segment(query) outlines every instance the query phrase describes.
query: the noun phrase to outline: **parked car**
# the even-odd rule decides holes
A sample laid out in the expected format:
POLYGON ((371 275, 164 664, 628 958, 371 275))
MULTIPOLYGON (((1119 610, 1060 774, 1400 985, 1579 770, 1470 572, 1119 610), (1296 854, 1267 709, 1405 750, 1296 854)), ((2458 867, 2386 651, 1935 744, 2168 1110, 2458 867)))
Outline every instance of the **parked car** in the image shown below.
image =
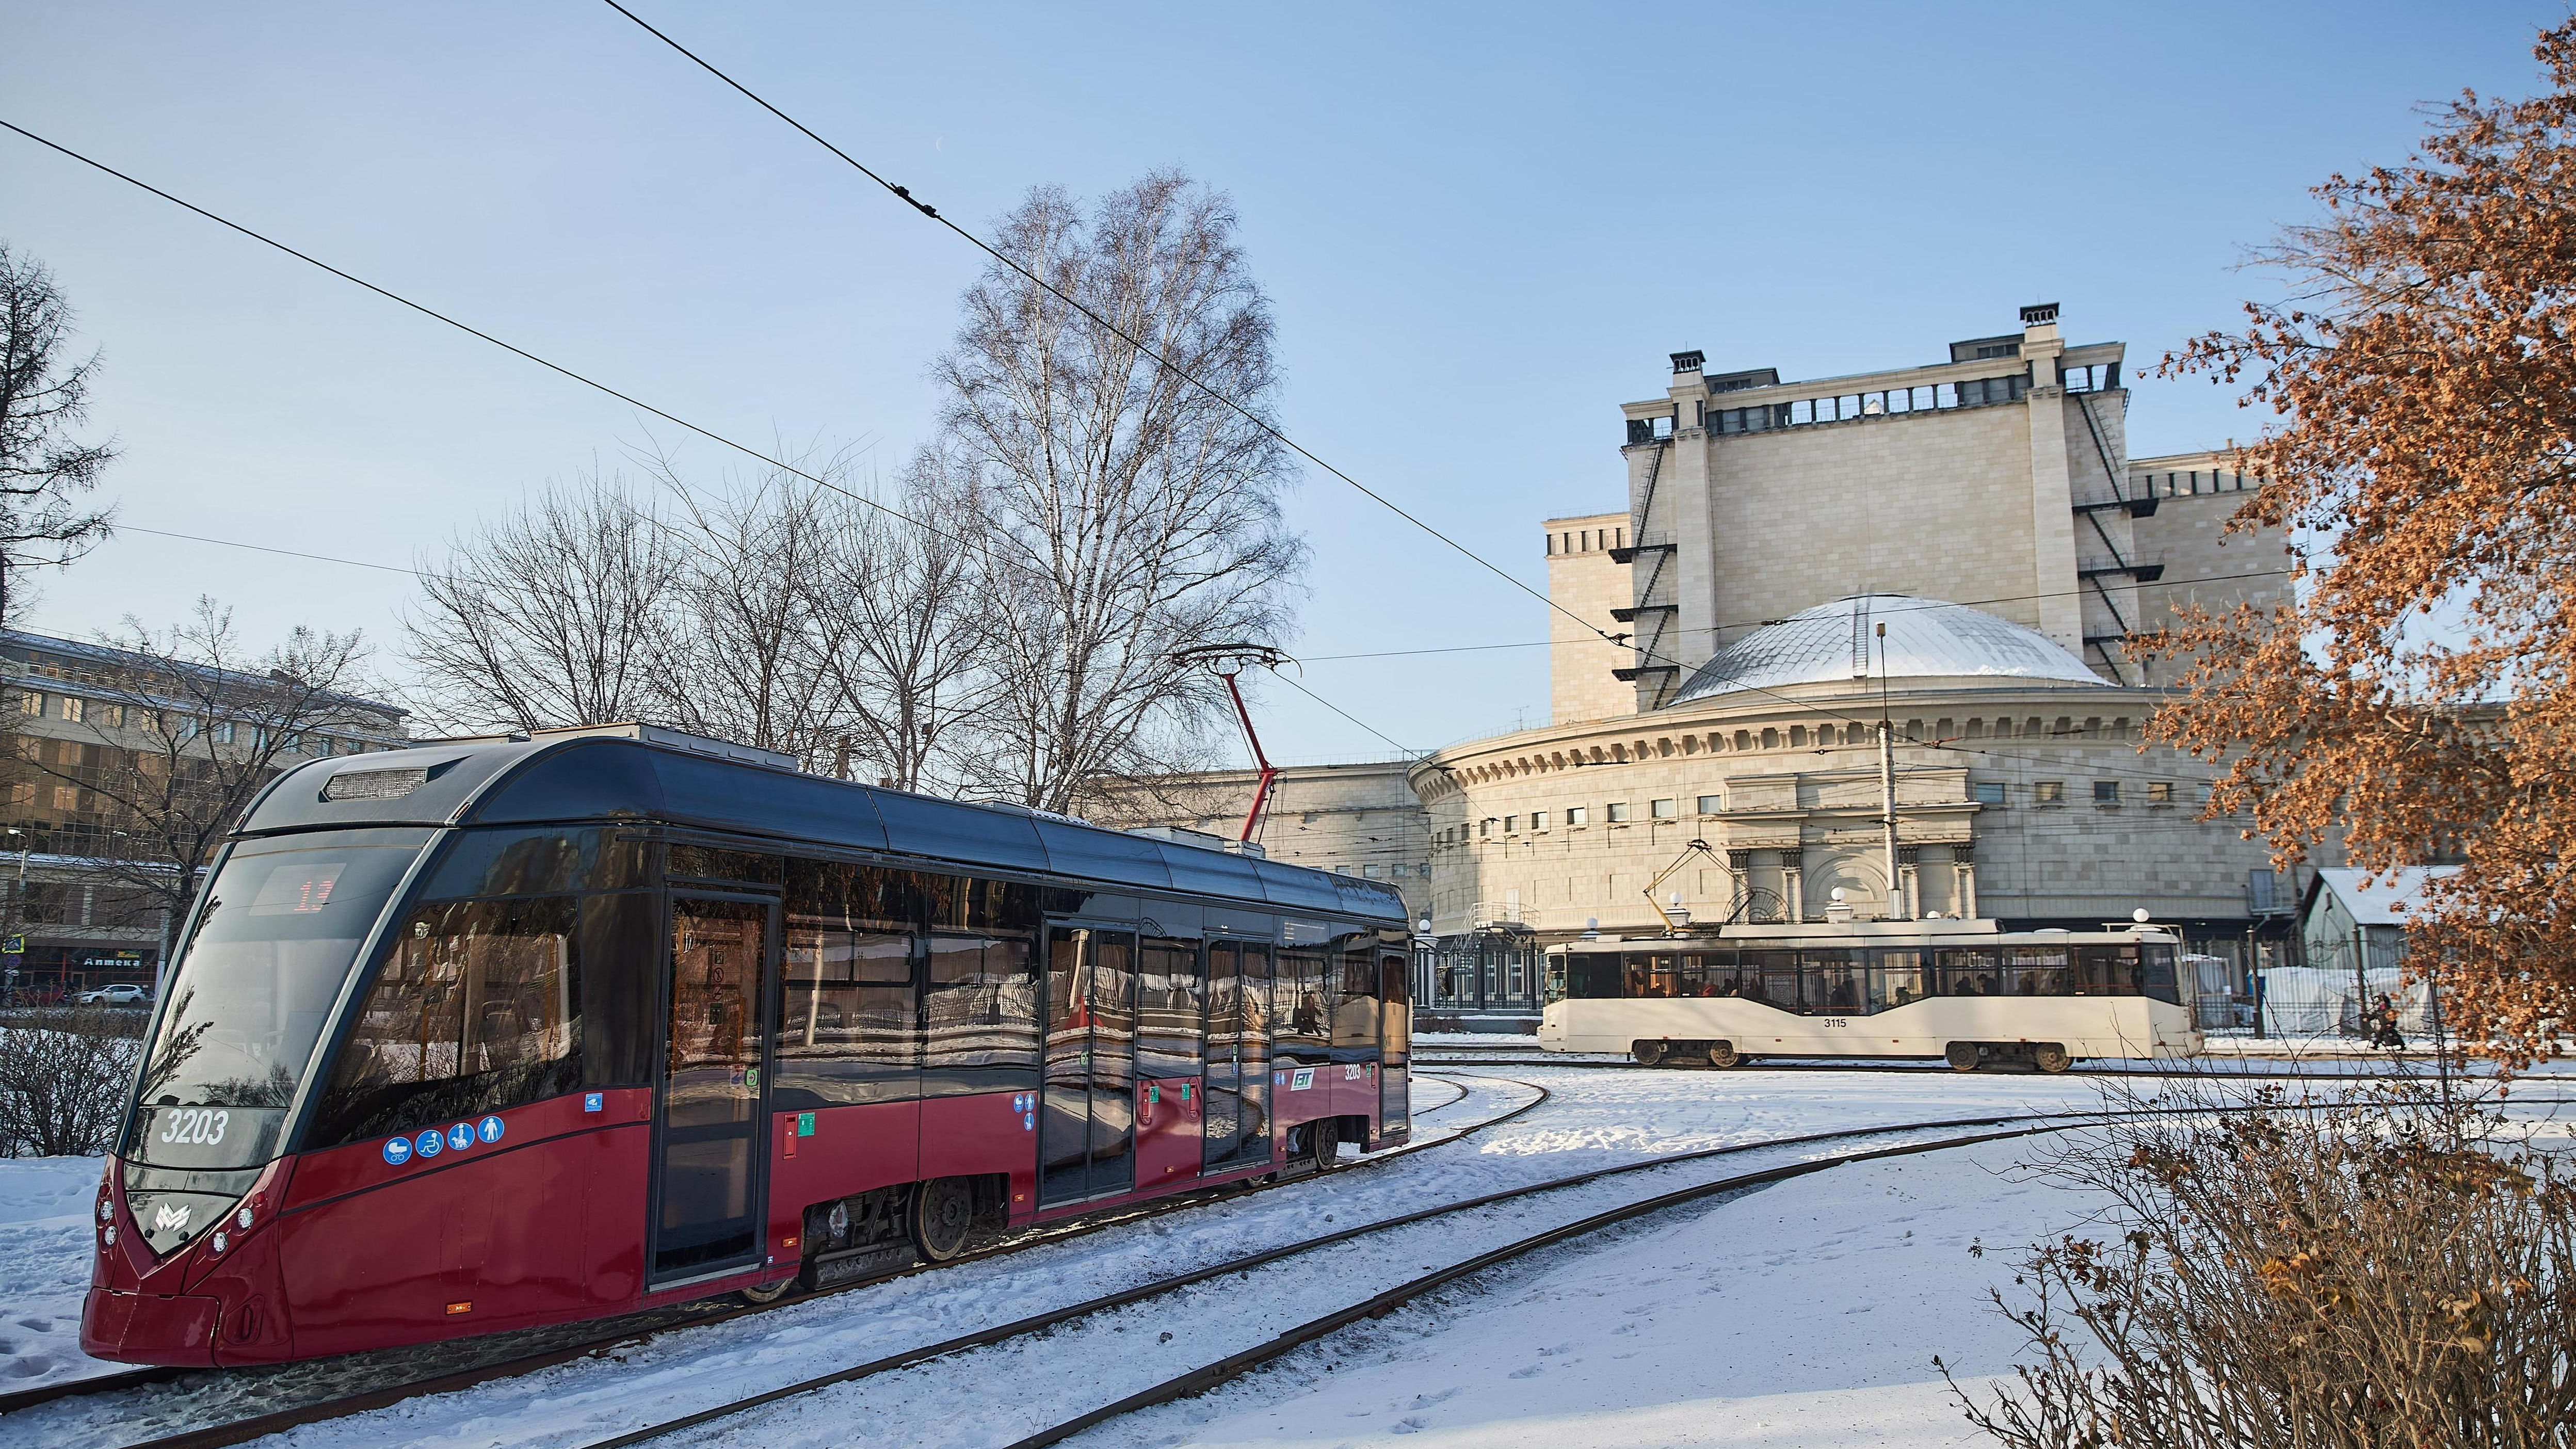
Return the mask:
POLYGON ((97 1004, 119 1006, 148 1006, 151 1002, 150 987, 134 983, 117 983, 103 987, 78 993, 74 999, 77 1004, 97 1004))

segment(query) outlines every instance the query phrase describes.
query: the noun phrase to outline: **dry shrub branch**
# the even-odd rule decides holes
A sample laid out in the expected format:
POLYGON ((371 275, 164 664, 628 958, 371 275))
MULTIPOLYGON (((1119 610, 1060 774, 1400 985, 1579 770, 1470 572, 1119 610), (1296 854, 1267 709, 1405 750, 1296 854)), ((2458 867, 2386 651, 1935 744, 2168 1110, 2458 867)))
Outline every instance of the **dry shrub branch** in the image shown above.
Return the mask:
POLYGON ((0 1026, 0 1157, 91 1155, 106 1151, 114 1135, 125 1094, 135 1071, 143 1013, 94 1006, 28 1012, 0 1026))
POLYGON ((2485 1103, 2447 1102, 2429 1082, 2400 1081, 2343 1099, 2301 1098, 2267 1087, 2242 1106, 2240 1086, 2188 1084, 2139 1115, 2072 1138, 2037 1169, 2048 1180, 2109 1194, 2113 1206, 2094 1231, 2033 1249, 2017 1273, 2020 1302, 1995 1294, 1995 1306, 2023 1330, 2036 1362, 2017 1365, 2018 1385, 1983 1398, 1952 1384, 1973 1423, 2014 1449, 2240 1449, 2392 1449, 2396 1446, 2567 1446, 2576 1431, 2576 1202, 2567 1169, 2485 1103))

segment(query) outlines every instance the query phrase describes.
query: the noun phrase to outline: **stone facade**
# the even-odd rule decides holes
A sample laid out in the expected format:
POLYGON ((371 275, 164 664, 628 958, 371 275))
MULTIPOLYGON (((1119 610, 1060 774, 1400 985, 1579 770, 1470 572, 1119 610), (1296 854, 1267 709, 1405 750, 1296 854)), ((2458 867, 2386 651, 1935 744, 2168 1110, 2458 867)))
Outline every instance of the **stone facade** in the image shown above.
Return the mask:
POLYGON ((2236 957, 2274 922, 2249 904, 2248 877, 2269 863, 2241 820, 2199 820, 2209 769, 2141 739, 2173 667, 2130 660, 2126 642, 2167 622, 2174 604, 2264 604, 2288 596, 2287 558, 2278 537, 2224 530, 2252 489, 2216 452, 2130 459, 2121 343, 2067 344, 2052 306, 2025 309, 2020 332, 1953 343, 1947 362, 1796 383, 1766 368, 1713 374, 1699 353, 1677 353, 1665 395, 1623 405, 1626 511, 1549 520, 1547 557, 1554 600, 1635 640, 1608 687, 1592 675, 1612 651, 1595 640, 1551 641, 1551 726, 1453 747, 1415 764, 1410 781, 1430 810, 1432 930, 1444 953, 1502 939, 1517 953, 1580 934, 1660 932, 1645 883, 1678 864, 1656 895, 1695 920, 1823 920, 1836 890, 1857 919, 1989 916, 2011 928, 2098 927, 2144 908, 2199 949, 2236 957), (1682 683, 1715 654, 1801 611, 1871 592, 1963 605, 2037 633, 2032 646, 2064 661, 2048 678, 1980 667, 1718 692, 1676 704, 1682 683), (1894 739, 1898 860, 1888 869, 1876 728, 1884 717, 1894 739))
MULTIPOLYGON (((1626 548, 1627 514, 1609 513, 1547 520, 1545 545, 1550 598, 1587 620, 1613 620, 1632 603, 1631 565, 1614 559, 1613 550, 1626 548)), ((1551 609, 1549 654, 1551 722, 1562 723, 1626 714, 1634 709, 1634 691, 1613 673, 1628 662, 1628 651, 1580 628, 1551 609)))

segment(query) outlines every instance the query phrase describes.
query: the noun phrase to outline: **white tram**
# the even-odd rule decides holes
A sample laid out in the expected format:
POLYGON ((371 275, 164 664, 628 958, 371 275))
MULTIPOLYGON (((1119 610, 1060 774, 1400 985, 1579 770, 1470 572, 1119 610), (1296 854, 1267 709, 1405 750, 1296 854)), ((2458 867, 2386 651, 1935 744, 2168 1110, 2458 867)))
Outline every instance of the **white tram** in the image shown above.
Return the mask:
POLYGON ((1551 1051, 1626 1053, 1643 1065, 1732 1067, 1757 1058, 1934 1058, 1966 1072, 1988 1063, 2025 1062, 2052 1073, 2086 1059, 2197 1055, 2203 1043, 2175 977, 2180 942, 2161 929, 1999 932, 1989 922, 1931 921, 1730 928, 1723 936, 1577 941, 1551 948, 1539 1045, 1551 1051))

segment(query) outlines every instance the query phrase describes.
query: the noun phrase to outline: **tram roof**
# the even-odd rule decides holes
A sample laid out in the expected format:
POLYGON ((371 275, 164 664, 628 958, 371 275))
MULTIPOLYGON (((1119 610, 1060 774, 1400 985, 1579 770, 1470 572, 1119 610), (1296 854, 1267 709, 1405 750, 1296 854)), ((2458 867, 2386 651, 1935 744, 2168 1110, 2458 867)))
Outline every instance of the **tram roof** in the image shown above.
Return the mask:
POLYGON ((1123 832, 1008 805, 967 803, 838 780, 629 737, 583 733, 569 737, 431 742, 401 750, 313 760, 276 778, 247 811, 238 834, 261 835, 329 828, 553 824, 592 821, 652 821, 921 859, 925 862, 1207 895, 1402 925, 1409 920, 1401 895, 1384 883, 1123 832))

